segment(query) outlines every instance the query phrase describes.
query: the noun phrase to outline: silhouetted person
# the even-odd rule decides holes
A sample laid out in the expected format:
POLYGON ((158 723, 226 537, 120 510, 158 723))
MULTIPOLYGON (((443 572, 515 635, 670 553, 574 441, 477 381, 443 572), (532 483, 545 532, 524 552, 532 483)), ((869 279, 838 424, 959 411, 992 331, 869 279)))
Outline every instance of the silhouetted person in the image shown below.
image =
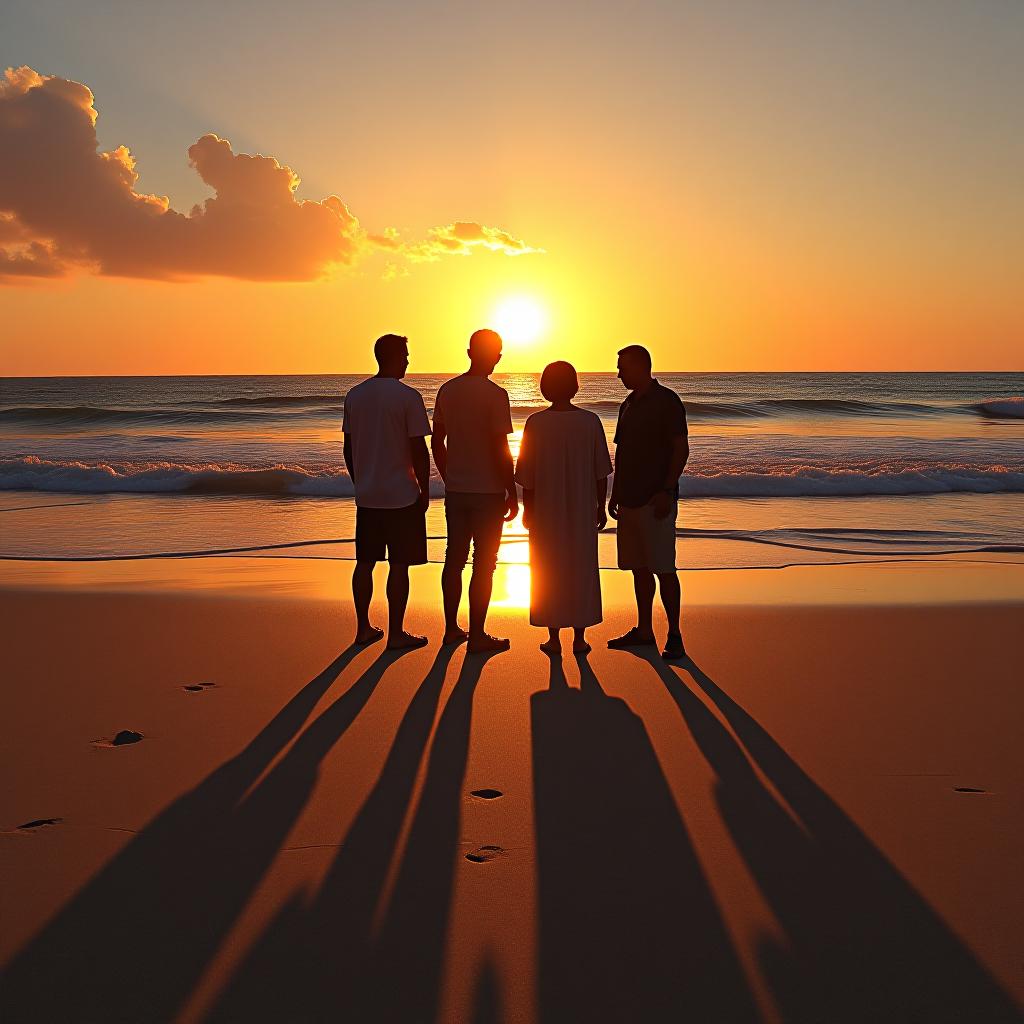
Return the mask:
POLYGON ((629 345, 618 352, 618 377, 631 393, 620 407, 614 440, 616 445, 615 470, 608 512, 617 522, 618 567, 633 572, 637 609, 637 625, 622 636, 609 641, 608 646, 617 649, 655 644, 652 617, 656 575, 668 623, 668 634, 663 654, 667 660, 687 657, 680 632, 680 588, 675 565, 675 527, 679 480, 689 456, 687 423, 684 406, 678 396, 651 376, 652 364, 650 353, 640 345, 629 345))
POLYGON ((519 507, 507 437, 513 430, 507 391, 488 379, 501 357, 502 340, 496 332, 484 329, 473 332, 469 344, 470 369, 442 385, 435 399, 432 446, 435 463, 446 486, 445 507, 448 538, 442 584, 445 624, 444 643, 462 643, 468 636, 458 625, 458 611, 462 593, 462 574, 473 542, 473 566, 469 592, 469 621, 468 648, 471 653, 508 650, 509 640, 488 636, 484 627, 492 589, 492 583, 504 522, 515 518, 519 507))
POLYGON ((529 416, 525 426, 515 479, 524 487, 524 522, 530 534, 531 593, 530 623, 548 627, 550 637, 540 648, 550 655, 560 654, 559 628, 570 627, 575 631, 573 650, 579 654, 591 650, 585 639, 585 628, 602 621, 597 532, 606 525, 607 477, 612 469, 601 421, 596 415, 571 404, 580 387, 575 369, 568 362, 555 362, 545 367, 540 380, 541 393, 551 404, 550 408, 529 416))
POLYGON ((377 339, 373 350, 379 369, 377 374, 352 388, 344 399, 344 459, 355 488, 357 511, 356 536, 356 562, 352 584, 357 623, 356 643, 366 644, 382 639, 383 631, 369 622, 369 609, 373 591, 373 568, 378 561, 389 560, 387 595, 389 609, 388 648, 397 649, 424 646, 427 638, 404 632, 404 617, 409 595, 409 566, 427 562, 425 513, 429 503, 429 458, 425 438, 431 431, 423 401, 418 392, 401 382, 409 364, 407 338, 389 333, 377 339))

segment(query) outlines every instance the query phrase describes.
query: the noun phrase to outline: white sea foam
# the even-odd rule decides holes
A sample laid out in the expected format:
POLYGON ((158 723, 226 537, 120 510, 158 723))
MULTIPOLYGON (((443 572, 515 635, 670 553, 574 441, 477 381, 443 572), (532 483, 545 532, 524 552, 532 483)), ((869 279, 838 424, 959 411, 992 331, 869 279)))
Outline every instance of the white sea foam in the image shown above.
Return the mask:
MULTIPOLYGON (((50 460, 32 456, 0 461, 0 490, 15 490, 84 493, 153 493, 293 495, 351 497, 354 493, 352 482, 341 466, 312 467, 289 464, 254 466, 218 463, 126 462, 122 463, 50 460)), ((780 497, 939 494, 944 493, 1024 493, 1024 464, 1010 467, 1000 464, 902 464, 886 462, 873 466, 858 465, 857 469, 788 464, 767 466, 702 464, 683 476, 681 491, 687 497, 780 497)), ((443 493, 443 485, 435 478, 430 489, 435 496, 443 493)))

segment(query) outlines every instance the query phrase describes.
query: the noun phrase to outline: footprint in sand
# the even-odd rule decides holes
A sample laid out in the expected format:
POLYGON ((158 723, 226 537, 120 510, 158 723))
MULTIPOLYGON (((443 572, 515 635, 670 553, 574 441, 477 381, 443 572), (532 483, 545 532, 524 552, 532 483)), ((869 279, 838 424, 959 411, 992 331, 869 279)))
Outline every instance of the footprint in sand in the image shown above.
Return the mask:
POLYGON ((206 689, 213 688, 217 685, 213 682, 200 682, 202 683, 185 685, 181 688, 188 692, 200 692, 206 689))
POLYGON ((959 793, 974 794, 986 794, 989 792, 984 789, 972 787, 953 787, 954 791, 959 793))
POLYGON ((484 800, 492 800, 500 797, 503 795, 502 791, 490 788, 485 788, 472 791, 470 795, 476 798, 484 800))
POLYGON ((51 818, 35 819, 17 826, 18 830, 30 830, 46 826, 50 826, 58 824, 62 822, 62 818, 51 818))
POLYGON ((484 863, 495 859, 506 852, 502 847, 493 845, 485 845, 479 847, 465 855, 465 859, 473 863, 484 863))
POLYGON ((93 746, 104 748, 133 744, 142 740, 145 736, 139 732, 132 730, 121 730, 111 739, 106 738, 99 740, 93 741, 93 746))

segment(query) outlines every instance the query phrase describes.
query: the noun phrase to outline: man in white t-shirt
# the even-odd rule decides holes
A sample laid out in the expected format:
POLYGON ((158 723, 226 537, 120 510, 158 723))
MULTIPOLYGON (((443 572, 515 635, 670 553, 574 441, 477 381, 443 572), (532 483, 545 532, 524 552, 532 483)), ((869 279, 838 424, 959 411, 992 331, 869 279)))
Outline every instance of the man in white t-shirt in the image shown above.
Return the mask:
POLYGON ((432 446, 435 463, 446 486, 445 504, 448 540, 442 582, 445 623, 444 643, 457 643, 468 639, 468 650, 473 653, 508 650, 509 640, 490 636, 484 630, 503 524, 518 515, 518 501, 508 437, 513 430, 507 391, 488 379, 501 357, 502 340, 494 330, 478 330, 471 336, 468 352, 471 364, 467 372, 444 383, 435 399, 432 446), (462 592, 462 574, 473 542, 473 568, 469 590, 469 634, 458 626, 458 610, 462 592))
POLYGON ((356 534, 356 561, 352 584, 357 623, 356 644, 369 644, 382 638, 384 633, 368 621, 373 589, 373 570, 376 563, 387 558, 390 564, 386 592, 389 606, 388 649, 404 649, 425 646, 427 639, 404 631, 404 617, 409 595, 409 566, 427 562, 425 514, 429 503, 429 458, 425 438, 431 431, 423 401, 418 391, 401 382, 409 364, 407 338, 389 333, 376 340, 374 352, 379 372, 351 389, 344 400, 344 459, 355 488, 357 511, 356 534))

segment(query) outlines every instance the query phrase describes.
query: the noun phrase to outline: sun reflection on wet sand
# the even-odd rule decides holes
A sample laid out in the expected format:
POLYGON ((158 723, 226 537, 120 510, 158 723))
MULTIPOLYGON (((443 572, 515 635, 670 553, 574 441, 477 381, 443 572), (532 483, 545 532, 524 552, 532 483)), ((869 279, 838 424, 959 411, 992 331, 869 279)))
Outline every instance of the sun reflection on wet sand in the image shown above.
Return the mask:
POLYGON ((522 523, 522 512, 514 521, 505 524, 495 577, 492 605, 499 607, 528 608, 530 600, 530 575, 528 533, 522 523))

